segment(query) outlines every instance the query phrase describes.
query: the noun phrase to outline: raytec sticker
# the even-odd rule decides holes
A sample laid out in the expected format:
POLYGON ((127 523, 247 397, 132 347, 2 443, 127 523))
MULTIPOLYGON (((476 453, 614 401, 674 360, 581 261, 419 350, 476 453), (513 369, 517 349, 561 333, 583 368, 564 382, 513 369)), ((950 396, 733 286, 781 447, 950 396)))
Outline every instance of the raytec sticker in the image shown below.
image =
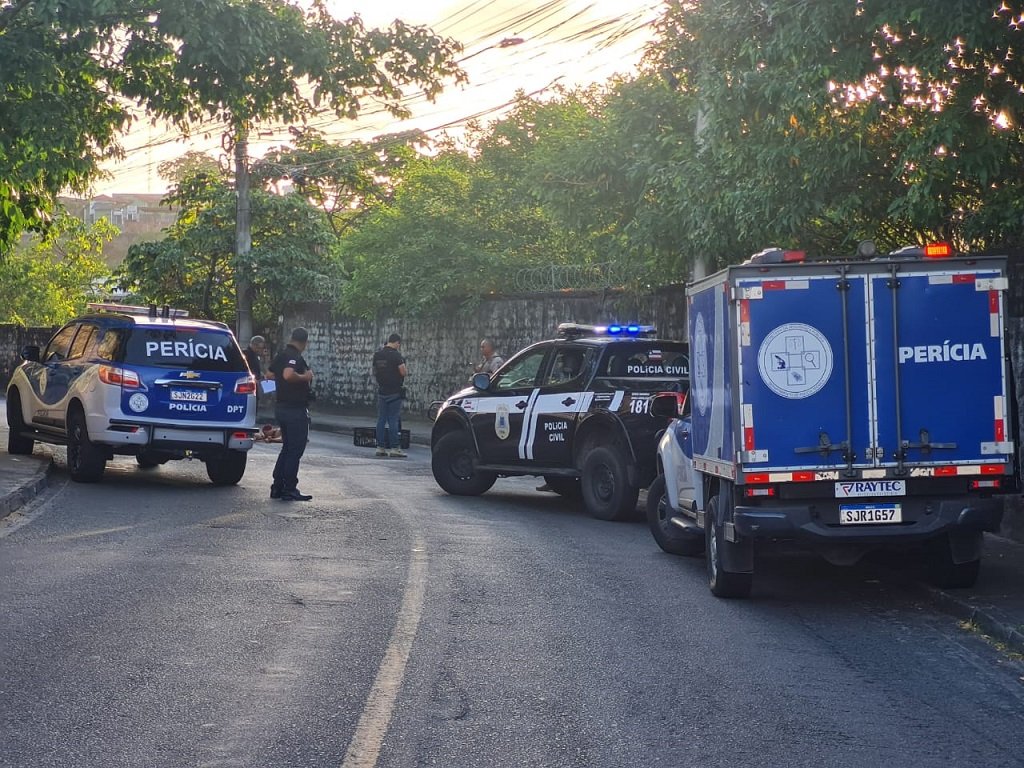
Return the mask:
POLYGON ((773 392, 787 399, 802 399, 813 395, 823 388, 830 378, 833 366, 833 354, 828 341, 820 331, 806 324, 790 323, 778 327, 769 333, 761 345, 758 354, 758 367, 762 379, 773 392))

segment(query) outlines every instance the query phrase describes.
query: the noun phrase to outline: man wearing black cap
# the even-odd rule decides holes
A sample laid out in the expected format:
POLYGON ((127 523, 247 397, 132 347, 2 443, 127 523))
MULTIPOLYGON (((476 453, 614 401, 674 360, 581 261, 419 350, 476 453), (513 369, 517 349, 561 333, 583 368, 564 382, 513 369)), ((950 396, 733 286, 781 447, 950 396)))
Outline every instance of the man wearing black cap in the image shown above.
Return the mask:
POLYGON ((292 332, 289 342, 268 367, 276 379, 276 401, 275 416, 281 429, 282 447, 273 472, 273 482, 270 494, 271 498, 293 501, 309 501, 313 496, 299 492, 297 476, 300 462, 308 440, 309 424, 308 403, 310 399, 310 387, 314 374, 302 356, 308 340, 308 333, 305 328, 297 327, 292 332))

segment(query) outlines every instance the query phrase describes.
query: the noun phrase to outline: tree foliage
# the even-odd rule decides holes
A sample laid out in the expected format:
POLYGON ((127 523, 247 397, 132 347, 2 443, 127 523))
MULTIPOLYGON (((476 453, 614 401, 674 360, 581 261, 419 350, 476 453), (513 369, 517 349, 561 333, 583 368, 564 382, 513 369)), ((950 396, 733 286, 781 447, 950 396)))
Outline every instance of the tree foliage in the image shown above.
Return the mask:
MULTIPOLYGON (((167 199, 178 207, 177 219, 163 240, 133 245, 115 275, 120 287, 133 293, 142 302, 168 303, 189 310, 193 315, 229 322, 235 315, 235 279, 238 267, 234 251, 235 195, 227 175, 209 158, 194 154, 162 167, 164 172, 177 179, 167 199)), ((250 255, 256 298, 255 308, 257 324, 263 329, 276 328, 277 318, 285 305, 319 301, 330 304, 339 292, 339 270, 334 252, 335 240, 324 214, 299 195, 275 195, 259 190, 253 194, 253 246, 250 255)))
POLYGON ((55 326, 63 323, 84 311, 86 302, 97 298, 97 287, 110 272, 102 258, 103 246, 117 235, 117 229, 104 218, 88 228, 78 219, 65 215, 57 218, 45 235, 31 238, 0 263, 0 323, 15 323, 27 326, 55 326))
POLYGON ((691 97, 699 122, 696 151, 680 159, 677 173, 662 173, 659 188, 692 236, 690 247, 713 257, 735 258, 769 243, 810 245, 825 250, 850 250, 858 238, 872 236, 888 247, 923 238, 943 237, 976 247, 1013 243, 1020 235, 1020 215, 1014 167, 1020 150, 1019 127, 1010 116, 1022 114, 1020 65, 1011 53, 1022 32, 1005 4, 952 0, 936 8, 909 0, 874 3, 764 3, 759 0, 724 0, 713 4, 672 0, 667 7, 650 65, 691 97), (715 184, 716 196, 688 195, 686 176, 715 184), (999 198, 996 209, 985 203, 999 198))
POLYGON ((11 250, 24 230, 41 230, 56 212, 56 197, 64 188, 83 193, 98 174, 102 160, 117 154, 116 135, 130 121, 127 106, 113 97, 109 87, 124 66, 125 70, 145 65, 145 59, 127 61, 118 55, 117 38, 146 32, 145 6, 152 3, 124 0, 0 1, 0 213, 0 257, 11 250))
POLYGON ((325 211, 335 235, 343 234, 373 204, 387 201, 392 197, 396 182, 410 161, 416 157, 416 149, 425 147, 428 141, 425 135, 418 131, 382 136, 371 141, 331 142, 317 129, 293 129, 293 143, 268 152, 254 164, 252 173, 255 180, 265 186, 287 181, 299 193, 325 211))

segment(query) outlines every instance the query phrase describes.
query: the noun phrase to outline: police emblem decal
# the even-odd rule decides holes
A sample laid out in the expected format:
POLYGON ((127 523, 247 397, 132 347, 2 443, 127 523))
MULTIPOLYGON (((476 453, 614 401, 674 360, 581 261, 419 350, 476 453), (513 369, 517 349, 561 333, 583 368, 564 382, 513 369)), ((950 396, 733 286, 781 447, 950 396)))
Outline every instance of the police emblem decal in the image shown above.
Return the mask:
POLYGON ((147 396, 141 393, 134 393, 129 399, 128 405, 131 410, 136 413, 140 413, 146 410, 150 404, 147 396))
POLYGON ((503 403, 496 406, 495 419, 495 434, 499 439, 504 440, 508 438, 510 433, 509 407, 503 403))
POLYGON ((833 367, 833 353, 828 340, 817 328, 801 323, 789 323, 777 327, 766 336, 758 351, 758 367, 762 380, 776 394, 788 399, 802 399, 817 393, 828 383, 833 367))

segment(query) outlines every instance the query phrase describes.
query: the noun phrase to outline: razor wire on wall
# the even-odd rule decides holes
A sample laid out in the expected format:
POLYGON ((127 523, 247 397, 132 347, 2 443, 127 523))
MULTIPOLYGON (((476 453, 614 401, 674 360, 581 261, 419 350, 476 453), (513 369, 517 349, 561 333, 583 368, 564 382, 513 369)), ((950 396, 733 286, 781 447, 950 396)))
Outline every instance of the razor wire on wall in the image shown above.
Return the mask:
POLYGON ((599 290, 624 286, 628 283, 635 282, 637 278, 636 270, 626 262, 609 262, 582 264, 550 265, 519 270, 515 275, 514 280, 515 289, 520 292, 530 293, 569 290, 599 290))

